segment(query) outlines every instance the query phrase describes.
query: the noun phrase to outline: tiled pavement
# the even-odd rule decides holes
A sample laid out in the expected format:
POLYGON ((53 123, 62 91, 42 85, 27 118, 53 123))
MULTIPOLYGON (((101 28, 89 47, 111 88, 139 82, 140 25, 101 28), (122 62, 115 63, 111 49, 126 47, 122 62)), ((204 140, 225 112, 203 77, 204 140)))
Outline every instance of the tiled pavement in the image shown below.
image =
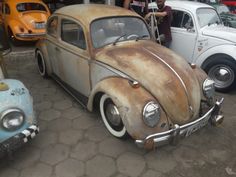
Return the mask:
POLYGON ((223 111, 225 115, 225 122, 218 128, 207 127, 189 137, 176 146, 165 146, 153 151, 148 151, 138 148, 131 139, 127 140, 120 140, 113 137, 108 133, 104 126, 98 113, 91 113, 84 109, 55 82, 50 79, 44 79, 40 77, 37 71, 36 65, 31 55, 29 55, 16 59, 11 59, 6 63, 9 70, 9 77, 21 80, 30 90, 34 100, 34 107, 41 130, 40 134, 31 142, 15 153, 12 161, 5 159, 0 159, 0 177, 86 177, 124 177, 128 176, 133 177, 221 177, 236 176, 236 119, 235 115, 236 111, 236 93, 224 94, 225 100, 223 111))

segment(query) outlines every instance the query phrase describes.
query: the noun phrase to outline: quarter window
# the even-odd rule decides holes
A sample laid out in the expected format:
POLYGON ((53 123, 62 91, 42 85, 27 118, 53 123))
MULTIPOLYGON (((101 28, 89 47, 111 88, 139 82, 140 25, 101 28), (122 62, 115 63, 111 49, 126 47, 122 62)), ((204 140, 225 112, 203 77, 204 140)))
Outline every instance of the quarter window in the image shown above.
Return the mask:
POLYGON ((82 49, 86 49, 86 45, 85 38, 83 30, 81 26, 75 22, 70 20, 63 19, 61 23, 61 38, 63 41, 78 47, 82 49))
POLYGON ((52 17, 54 18, 50 19, 49 24, 48 22, 47 33, 50 35, 56 37, 57 31, 58 22, 58 18, 56 17, 52 17))

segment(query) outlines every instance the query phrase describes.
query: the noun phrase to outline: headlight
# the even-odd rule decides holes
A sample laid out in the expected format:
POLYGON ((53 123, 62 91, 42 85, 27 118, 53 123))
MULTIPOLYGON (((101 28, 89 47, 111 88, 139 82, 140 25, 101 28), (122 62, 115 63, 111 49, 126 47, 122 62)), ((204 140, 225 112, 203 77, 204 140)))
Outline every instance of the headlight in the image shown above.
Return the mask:
POLYGON ((22 125, 24 121, 24 114, 21 110, 17 109, 9 109, 5 111, 1 114, 1 115, 0 119, 2 123, 2 125, 5 129, 10 130, 15 130, 22 126, 22 125))
POLYGON ((213 97, 215 93, 215 89, 214 82, 212 79, 207 78, 204 82, 203 85, 203 91, 204 95, 208 98, 212 98, 213 97))
POLYGON ((156 126, 160 119, 161 112, 160 114, 160 108, 158 104, 153 102, 152 100, 151 102, 149 102, 144 106, 143 113, 143 119, 146 125, 151 126, 149 127, 153 127, 156 126))

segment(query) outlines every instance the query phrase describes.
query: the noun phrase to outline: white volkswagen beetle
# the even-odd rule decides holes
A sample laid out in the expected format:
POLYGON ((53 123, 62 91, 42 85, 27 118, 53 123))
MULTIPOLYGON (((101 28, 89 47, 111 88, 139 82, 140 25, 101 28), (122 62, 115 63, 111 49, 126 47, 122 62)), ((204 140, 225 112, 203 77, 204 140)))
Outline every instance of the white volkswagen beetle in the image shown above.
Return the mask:
MULTIPOLYGON (((234 88, 236 81, 236 29, 224 26, 218 14, 214 8, 206 4, 201 3, 197 2, 183 1, 166 1, 166 5, 171 6, 173 14, 173 18, 171 26, 172 40, 170 48, 182 56, 190 63, 195 63, 207 72, 210 77, 215 81, 215 86, 218 91, 226 92, 234 88)), ((148 5, 150 9, 156 8, 156 4, 154 3, 148 5)))

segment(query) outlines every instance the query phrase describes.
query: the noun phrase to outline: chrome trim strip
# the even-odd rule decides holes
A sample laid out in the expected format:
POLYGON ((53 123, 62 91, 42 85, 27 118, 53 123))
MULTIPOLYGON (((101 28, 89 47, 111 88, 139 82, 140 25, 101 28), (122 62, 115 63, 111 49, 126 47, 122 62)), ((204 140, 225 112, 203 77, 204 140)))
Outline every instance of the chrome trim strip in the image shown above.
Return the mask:
POLYGON ((95 60, 91 60, 91 63, 93 63, 103 67, 116 74, 124 78, 135 81, 137 80, 133 79, 122 72, 116 69, 115 69, 112 67, 102 62, 95 60))
POLYGON ((40 37, 45 36, 46 33, 22 33, 24 34, 19 33, 15 35, 18 37, 24 38, 31 37, 40 37))

